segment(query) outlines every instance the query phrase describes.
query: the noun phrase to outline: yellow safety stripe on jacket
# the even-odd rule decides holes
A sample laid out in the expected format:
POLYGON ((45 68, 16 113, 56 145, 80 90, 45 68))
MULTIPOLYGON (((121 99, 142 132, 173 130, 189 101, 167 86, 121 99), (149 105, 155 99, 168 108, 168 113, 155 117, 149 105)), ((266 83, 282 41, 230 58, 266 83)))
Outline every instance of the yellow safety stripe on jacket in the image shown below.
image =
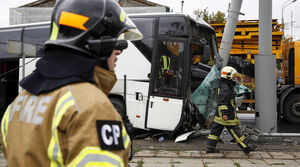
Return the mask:
POLYGON ((70 164, 66 166, 70 167, 74 167, 93 166, 114 167, 124 167, 123 161, 121 157, 111 152, 103 150, 102 151, 100 147, 85 147, 79 154, 76 158, 74 158, 70 164))
POLYGON ((214 121, 215 122, 220 124, 223 125, 229 126, 240 125, 240 120, 236 119, 232 120, 226 120, 226 121, 219 117, 215 116, 214 121))
POLYGON ((231 99, 231 104, 234 109, 235 109, 235 103, 234 105, 235 99, 231 99))
MULTIPOLYGON (((233 106, 233 111, 237 111, 236 110, 236 107, 234 103, 235 101, 235 99, 232 99, 231 102, 232 108, 233 106)), ((235 120, 237 117, 237 113, 235 112, 235 120)))
POLYGON ((4 146, 5 148, 7 144, 7 133, 9 120, 9 116, 11 111, 11 106, 10 104, 6 110, 1 122, 1 128, 2 138, 4 146))
POLYGON ((55 167, 59 166, 60 167, 64 166, 63 161, 63 159, 61 149, 59 146, 59 141, 57 129, 64 114, 67 110, 67 109, 75 104, 75 102, 71 92, 68 92, 62 96, 58 101, 55 108, 55 111, 52 123, 52 135, 49 146, 48 147, 48 156, 50 159, 51 167, 55 167))
POLYGON ((226 105, 222 105, 218 107, 219 117, 222 117, 222 113, 221 110, 228 110, 228 107, 226 105))
POLYGON ((228 110, 228 107, 226 105, 222 105, 220 106, 219 107, 219 111, 222 110, 228 110))
POLYGON ((125 150, 128 146, 130 141, 130 140, 129 136, 126 131, 125 127, 123 125, 122 132, 122 136, 125 150))
MULTIPOLYGON (((236 134, 232 128, 230 131, 231 133, 234 137, 237 142, 241 145, 242 145, 242 147, 246 148, 247 147, 236 134)), ((241 139, 243 137, 242 135, 241 139)))
MULTIPOLYGON (((233 111, 236 111, 236 108, 235 104, 233 103, 235 103, 235 99, 231 99, 231 104, 233 108, 233 111)), ((236 112, 235 113, 235 118, 237 118, 236 112)))
POLYGON ((209 134, 208 139, 210 139, 218 141, 219 137, 214 135, 209 134))
POLYGON ((164 55, 162 56, 161 57, 162 61, 163 59, 163 66, 162 70, 169 70, 170 68, 170 58, 168 56, 164 55))

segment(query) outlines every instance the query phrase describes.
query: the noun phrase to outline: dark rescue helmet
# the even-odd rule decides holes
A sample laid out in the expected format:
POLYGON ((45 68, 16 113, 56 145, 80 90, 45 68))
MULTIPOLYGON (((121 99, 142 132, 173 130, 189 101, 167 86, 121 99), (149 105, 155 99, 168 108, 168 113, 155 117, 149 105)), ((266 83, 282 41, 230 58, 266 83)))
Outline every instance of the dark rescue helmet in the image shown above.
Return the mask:
POLYGON ((70 48, 85 53, 89 56, 100 58, 104 60, 109 57, 114 49, 125 49, 127 46, 127 40, 133 41, 142 39, 143 36, 126 14, 122 8, 117 3, 112 0, 60 0, 55 6, 52 14, 51 25, 50 39, 45 42, 45 47, 60 46, 70 48))

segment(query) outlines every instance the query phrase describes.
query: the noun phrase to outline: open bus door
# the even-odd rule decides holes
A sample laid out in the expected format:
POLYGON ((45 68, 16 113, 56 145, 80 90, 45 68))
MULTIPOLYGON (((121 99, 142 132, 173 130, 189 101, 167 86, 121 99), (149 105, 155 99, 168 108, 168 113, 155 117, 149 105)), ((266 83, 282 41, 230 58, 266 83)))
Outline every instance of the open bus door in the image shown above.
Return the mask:
POLYGON ((154 49, 151 69, 150 82, 149 92, 147 106, 146 118, 145 127, 151 129, 156 129, 172 131, 177 127, 180 122, 183 111, 184 101, 186 94, 188 75, 190 60, 187 55, 189 55, 189 47, 187 38, 159 38, 156 43, 157 44, 154 49))

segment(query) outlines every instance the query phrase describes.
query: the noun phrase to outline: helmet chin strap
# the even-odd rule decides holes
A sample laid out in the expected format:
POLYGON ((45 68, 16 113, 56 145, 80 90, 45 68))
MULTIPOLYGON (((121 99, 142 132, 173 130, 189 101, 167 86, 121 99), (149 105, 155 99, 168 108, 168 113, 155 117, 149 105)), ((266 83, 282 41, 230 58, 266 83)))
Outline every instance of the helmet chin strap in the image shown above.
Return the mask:
POLYGON ((111 55, 113 51, 112 49, 111 52, 107 53, 98 53, 102 55, 93 54, 93 56, 97 58, 97 62, 96 65, 103 68, 107 70, 109 70, 109 68, 107 60, 111 55))

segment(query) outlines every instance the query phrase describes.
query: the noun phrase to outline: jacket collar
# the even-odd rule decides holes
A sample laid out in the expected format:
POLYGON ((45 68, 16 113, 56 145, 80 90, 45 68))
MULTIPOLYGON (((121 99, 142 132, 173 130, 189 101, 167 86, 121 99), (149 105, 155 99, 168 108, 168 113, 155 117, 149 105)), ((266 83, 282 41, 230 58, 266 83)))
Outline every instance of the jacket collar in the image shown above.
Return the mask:
POLYGON ((236 82, 232 80, 224 78, 221 78, 221 81, 227 84, 234 86, 236 85, 236 82))
POLYGON ((29 92, 35 95, 38 95, 44 92, 48 92, 71 83, 86 82, 94 83, 94 69, 97 59, 89 57, 83 53, 66 48, 60 47, 54 47, 50 49, 46 49, 43 56, 38 61, 36 65, 36 70, 21 81, 20 85, 29 92))
POLYGON ((116 82, 116 75, 112 72, 104 69, 100 67, 96 66, 94 72, 94 78, 96 86, 100 89, 106 94, 110 94, 109 93, 115 84, 116 82))

